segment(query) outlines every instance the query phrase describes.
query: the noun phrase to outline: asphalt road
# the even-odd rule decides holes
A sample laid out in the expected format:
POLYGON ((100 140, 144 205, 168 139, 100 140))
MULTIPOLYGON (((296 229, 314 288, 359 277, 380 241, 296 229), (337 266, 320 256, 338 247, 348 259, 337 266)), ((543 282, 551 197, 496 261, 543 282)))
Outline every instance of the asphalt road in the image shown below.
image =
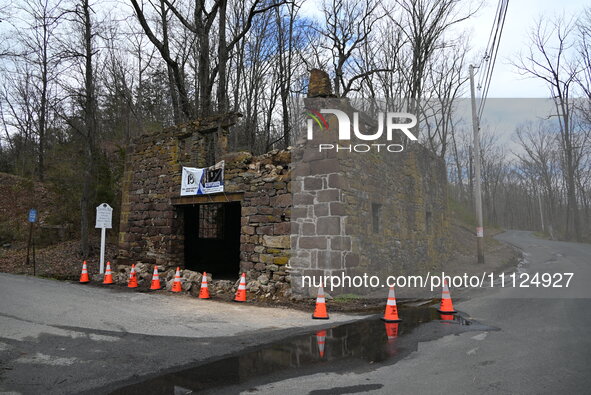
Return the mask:
MULTIPOLYGON (((117 383, 152 375, 180 366, 196 363, 303 332, 319 326, 319 322, 311 319, 310 313, 278 308, 262 308, 246 304, 206 301, 185 295, 168 295, 141 293, 123 288, 110 288, 0 273, 0 392, 39 394, 94 392, 105 387, 117 387, 117 383)), ((341 314, 331 314, 331 324, 359 318, 341 314)))
POLYGON ((227 393, 236 392, 314 394, 378 393, 383 394, 558 394, 586 394, 591 393, 591 306, 589 283, 591 279, 591 245, 550 241, 535 238, 529 232, 509 231, 497 237, 523 250, 526 259, 518 271, 532 275, 536 272, 549 273, 574 272, 573 280, 568 288, 542 290, 530 288, 497 288, 476 292, 470 300, 456 304, 456 308, 465 312, 482 323, 497 326, 498 331, 467 332, 420 343, 416 352, 393 364, 386 363, 369 370, 358 364, 357 368, 360 372, 337 373, 323 372, 274 382, 268 378, 259 384, 255 381, 228 389, 227 393))

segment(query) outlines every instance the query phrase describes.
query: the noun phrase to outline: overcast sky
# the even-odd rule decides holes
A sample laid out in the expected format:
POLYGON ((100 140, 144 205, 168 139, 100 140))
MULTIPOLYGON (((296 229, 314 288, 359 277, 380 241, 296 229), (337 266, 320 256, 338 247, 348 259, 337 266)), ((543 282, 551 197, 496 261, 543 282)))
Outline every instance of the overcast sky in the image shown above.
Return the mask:
MULTIPOLYGON (((591 5, 588 0, 510 0, 497 62, 494 73, 488 97, 520 97, 524 98, 541 97, 548 98, 548 90, 541 81, 530 78, 526 79, 515 73, 514 67, 509 64, 509 60, 515 57, 524 46, 528 45, 528 35, 536 19, 542 15, 548 17, 563 13, 568 17, 576 16, 586 7, 591 5)), ((485 48, 496 9, 497 2, 488 0, 478 16, 468 23, 473 31, 473 46, 477 48, 485 48)))
MULTIPOLYGON (((509 63, 529 41, 528 36, 530 30, 536 19, 542 15, 548 17, 563 13, 568 17, 577 16, 586 6, 590 6, 589 0, 510 0, 501 44, 489 93, 489 97, 506 98, 548 98, 548 91, 542 82, 534 79, 524 78, 516 73, 514 67, 509 63)), ((495 15, 498 0, 487 0, 476 16, 465 22, 464 28, 471 30, 471 44, 476 52, 483 52, 487 44, 490 32, 495 15)), ((304 4, 301 11, 305 16, 314 17, 320 16, 319 11, 322 0, 307 0, 304 4)))

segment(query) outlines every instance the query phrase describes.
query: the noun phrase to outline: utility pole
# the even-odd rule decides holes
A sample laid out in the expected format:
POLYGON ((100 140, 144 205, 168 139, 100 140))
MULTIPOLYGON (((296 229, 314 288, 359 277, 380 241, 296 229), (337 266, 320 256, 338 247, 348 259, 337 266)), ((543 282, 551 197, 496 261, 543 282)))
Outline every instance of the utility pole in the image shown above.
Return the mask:
POLYGON ((539 208, 541 224, 542 232, 545 232, 544 220, 542 203, 541 198, 541 191, 538 189, 537 193, 538 197, 539 208))
POLYGON ((479 123, 476 106, 474 79, 474 65, 469 66, 470 77, 471 99, 473 130, 474 161, 475 179, 474 187, 475 189, 474 194, 477 223, 476 233, 477 241, 477 262, 483 264, 484 262, 484 234, 482 208, 481 185, 481 160, 480 156, 479 123))

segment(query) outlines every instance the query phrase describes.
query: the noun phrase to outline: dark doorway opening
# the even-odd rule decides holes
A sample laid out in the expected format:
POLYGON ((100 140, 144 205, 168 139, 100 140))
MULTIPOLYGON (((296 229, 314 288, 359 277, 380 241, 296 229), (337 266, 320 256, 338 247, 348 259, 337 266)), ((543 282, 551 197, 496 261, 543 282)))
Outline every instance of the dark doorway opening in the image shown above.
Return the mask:
POLYGON ((241 207, 240 202, 231 202, 227 203, 220 203, 198 204, 186 206, 184 214, 185 221, 185 268, 200 272, 207 271, 216 279, 235 279, 239 273, 240 249, 241 207))

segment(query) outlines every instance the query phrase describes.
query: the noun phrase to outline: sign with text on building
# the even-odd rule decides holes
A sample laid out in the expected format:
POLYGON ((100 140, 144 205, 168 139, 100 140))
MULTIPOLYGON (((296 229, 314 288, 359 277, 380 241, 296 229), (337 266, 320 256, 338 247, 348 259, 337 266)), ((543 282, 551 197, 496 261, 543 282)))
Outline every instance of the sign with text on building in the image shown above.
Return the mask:
POLYGON ((203 195, 206 194, 224 192, 224 170, 225 162, 221 161, 212 166, 205 168, 182 167, 181 196, 203 195))
POLYGON ((111 206, 110 207, 107 203, 103 203, 96 207, 96 219, 95 228, 99 228, 112 229, 112 214, 113 210, 111 206))

